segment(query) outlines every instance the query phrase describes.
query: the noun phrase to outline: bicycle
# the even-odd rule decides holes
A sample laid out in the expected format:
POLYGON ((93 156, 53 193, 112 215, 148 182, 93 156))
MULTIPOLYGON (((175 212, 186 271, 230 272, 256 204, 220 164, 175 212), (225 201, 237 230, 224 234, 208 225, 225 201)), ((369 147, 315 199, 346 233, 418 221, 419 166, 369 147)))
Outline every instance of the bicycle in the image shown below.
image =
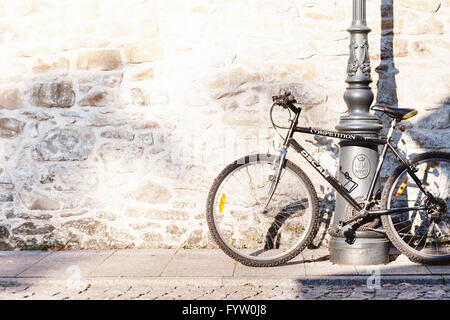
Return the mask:
POLYGON ((384 232, 396 248, 412 261, 427 264, 448 264, 450 260, 450 227, 448 209, 448 182, 450 174, 450 152, 429 152, 405 158, 394 143, 392 137, 400 122, 416 115, 418 110, 384 107, 375 105, 371 109, 385 114, 393 119, 386 137, 370 137, 298 126, 299 117, 302 110, 291 93, 282 90, 278 96, 274 96, 269 118, 275 130, 282 128, 287 130, 279 155, 255 154, 238 159, 223 169, 214 181, 209 192, 206 207, 206 216, 209 229, 218 246, 228 255, 244 265, 266 267, 281 265, 295 257, 311 243, 319 229, 319 201, 311 180, 301 168, 286 158, 288 148, 292 147, 346 200, 348 212, 353 212, 346 219, 333 224, 334 232, 348 236, 348 231, 369 230, 384 232), (294 133, 310 134, 383 146, 369 190, 363 199, 354 199, 346 188, 324 168, 293 138, 294 133), (400 164, 385 182, 380 201, 374 192, 388 149, 392 151, 400 164), (281 127, 274 123, 272 114, 275 106, 280 106, 295 114, 289 127, 281 127), (375 229, 377 219, 381 221, 383 228, 375 229))

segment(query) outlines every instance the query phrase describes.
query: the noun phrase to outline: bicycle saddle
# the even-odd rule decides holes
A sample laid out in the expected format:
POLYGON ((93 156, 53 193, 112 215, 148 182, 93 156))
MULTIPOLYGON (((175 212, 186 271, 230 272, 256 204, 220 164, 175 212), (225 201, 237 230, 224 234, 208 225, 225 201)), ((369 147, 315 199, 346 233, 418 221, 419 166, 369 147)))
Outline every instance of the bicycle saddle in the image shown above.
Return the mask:
POLYGON ((382 112, 393 118, 397 119, 399 121, 408 119, 418 114, 418 110, 410 108, 394 108, 376 105, 371 108, 371 110, 378 111, 382 112))

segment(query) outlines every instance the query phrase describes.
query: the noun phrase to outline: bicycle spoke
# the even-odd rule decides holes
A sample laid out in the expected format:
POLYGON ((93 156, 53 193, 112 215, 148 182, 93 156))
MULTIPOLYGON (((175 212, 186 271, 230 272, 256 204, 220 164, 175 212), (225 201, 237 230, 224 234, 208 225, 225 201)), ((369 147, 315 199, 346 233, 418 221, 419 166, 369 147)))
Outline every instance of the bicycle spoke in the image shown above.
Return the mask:
POLYGON ((222 187, 224 191, 226 191, 227 194, 233 194, 233 197, 235 197, 239 199, 244 203, 250 204, 251 203, 247 200, 245 200, 239 195, 240 196, 236 195, 240 193, 234 193, 229 191, 227 188, 223 187, 222 187))
POLYGON ((243 185, 241 181, 239 180, 235 174, 234 174, 230 177, 233 177, 238 183, 239 184, 241 185, 242 189, 242 191, 245 191, 250 198, 252 198, 255 196, 250 194, 252 193, 249 192, 247 187, 243 185))

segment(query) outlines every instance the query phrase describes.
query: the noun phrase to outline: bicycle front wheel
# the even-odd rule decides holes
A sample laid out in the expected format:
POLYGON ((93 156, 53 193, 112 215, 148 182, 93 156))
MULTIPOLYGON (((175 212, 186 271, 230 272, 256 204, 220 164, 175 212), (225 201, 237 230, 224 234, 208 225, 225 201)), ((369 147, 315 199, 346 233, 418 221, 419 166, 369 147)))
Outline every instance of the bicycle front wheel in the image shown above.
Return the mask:
POLYGON ((421 181, 422 185, 432 194, 435 200, 430 201, 413 180, 403 165, 397 168, 387 181, 383 190, 382 199, 382 204, 385 209, 407 207, 428 207, 427 211, 416 209, 405 212, 382 216, 382 223, 387 235, 396 248, 413 261, 425 264, 450 264, 450 227, 449 204, 450 154, 442 152, 430 152, 413 157, 412 162, 418 170, 415 174, 421 181))
POLYGON ((276 189, 266 211, 263 210, 275 173, 278 157, 267 155, 259 154, 245 157, 238 160, 226 167, 215 180, 209 193, 206 212, 208 225, 211 233, 219 247, 232 258, 245 265, 252 266, 266 267, 280 265, 290 260, 299 254, 307 245, 311 243, 317 232, 319 224, 318 198, 310 180, 298 166, 287 160, 276 189))

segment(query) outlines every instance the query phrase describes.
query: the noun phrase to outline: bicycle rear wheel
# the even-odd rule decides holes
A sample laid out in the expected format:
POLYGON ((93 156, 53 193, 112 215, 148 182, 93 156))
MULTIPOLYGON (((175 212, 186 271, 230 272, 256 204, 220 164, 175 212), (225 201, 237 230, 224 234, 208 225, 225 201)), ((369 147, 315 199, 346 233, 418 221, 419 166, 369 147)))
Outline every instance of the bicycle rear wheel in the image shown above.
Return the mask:
POLYGON ((385 209, 405 207, 424 206, 432 208, 431 210, 414 210, 382 216, 382 223, 387 235, 396 248, 413 261, 425 264, 450 264, 450 225, 449 204, 450 154, 442 152, 430 152, 413 157, 411 162, 419 169, 415 174, 426 188, 437 199, 434 203, 426 199, 425 195, 411 178, 404 166, 398 167, 386 182, 382 196, 382 204, 385 209))
POLYGON ((298 255, 313 239, 317 232, 319 224, 318 199, 311 182, 304 172, 296 165, 287 160, 275 192, 266 212, 262 212, 276 169, 278 157, 267 155, 259 154, 245 157, 238 160, 226 167, 215 180, 209 192, 206 212, 208 225, 211 233, 219 247, 227 254, 244 265, 266 267, 283 264, 298 255))

